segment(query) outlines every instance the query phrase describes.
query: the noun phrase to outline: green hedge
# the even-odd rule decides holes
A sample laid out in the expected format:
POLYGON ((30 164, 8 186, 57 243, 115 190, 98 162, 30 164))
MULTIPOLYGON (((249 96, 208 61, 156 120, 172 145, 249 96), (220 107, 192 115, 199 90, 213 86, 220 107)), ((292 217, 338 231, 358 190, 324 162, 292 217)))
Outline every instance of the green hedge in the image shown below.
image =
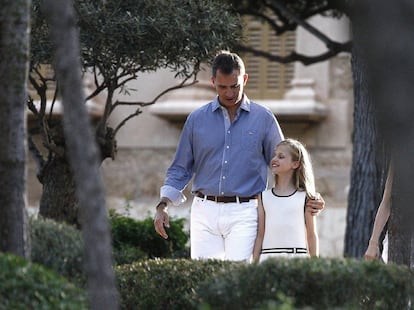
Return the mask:
POLYGON ((186 259, 157 259, 153 260, 145 260, 117 267, 116 272, 118 280, 121 298, 121 303, 122 309, 183 309, 196 309, 194 305, 194 290, 201 282, 212 277, 217 273, 226 271, 230 272, 238 264, 229 262, 217 261, 197 261, 186 259))
POLYGON ((76 310, 87 309, 86 297, 83 291, 68 282, 60 276, 36 264, 30 263, 16 256, 9 254, 0 254, 0 310, 17 310, 36 309, 49 310, 65 309, 76 310))
POLYGON ((407 309, 408 298, 414 299, 414 273, 404 266, 388 265, 377 262, 370 262, 348 259, 320 259, 269 260, 260 264, 249 265, 238 263, 216 261, 172 260, 147 260, 128 265, 121 266, 116 269, 122 301, 122 309, 201 309, 272 309, 407 309))
POLYGON ((292 298, 296 307, 302 307, 309 306, 315 309, 330 309, 334 308, 347 309, 407 309, 408 299, 414 297, 414 273, 404 266, 388 265, 378 262, 371 262, 349 259, 275 259, 266 261, 260 264, 242 266, 232 273, 225 273, 215 277, 212 281, 202 284, 198 289, 199 301, 207 303, 214 309, 227 309, 231 308, 246 309, 252 309, 266 305, 269 301, 278 299, 278 294, 292 298))
MULTIPOLYGON (((189 257, 189 250, 187 244, 189 236, 184 227, 184 219, 176 219, 172 218, 170 221, 170 237, 166 240, 162 238, 155 232, 153 224, 153 219, 149 217, 143 220, 137 220, 129 217, 117 215, 112 213, 110 219, 113 243, 113 254, 115 266, 134 262, 140 259, 159 257, 170 258, 185 257, 189 257)), ((32 261, 53 270, 82 287, 85 285, 86 281, 82 265, 83 245, 81 232, 74 227, 64 223, 58 223, 50 219, 36 218, 31 218, 30 223, 30 228, 32 244, 32 261)))
POLYGON ((86 282, 86 278, 83 271, 82 261, 83 249, 83 244, 81 232, 74 227, 64 223, 58 223, 50 219, 32 218, 30 221, 30 228, 32 244, 32 248, 31 257, 33 262, 38 263, 54 271, 72 281, 83 286, 86 282))

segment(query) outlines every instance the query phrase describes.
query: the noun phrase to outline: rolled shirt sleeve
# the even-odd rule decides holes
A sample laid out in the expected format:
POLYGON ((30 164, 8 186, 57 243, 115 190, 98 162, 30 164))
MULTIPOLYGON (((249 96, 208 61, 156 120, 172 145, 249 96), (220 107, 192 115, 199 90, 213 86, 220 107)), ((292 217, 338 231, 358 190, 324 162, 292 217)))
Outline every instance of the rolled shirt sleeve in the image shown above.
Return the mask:
POLYGON ((186 197, 185 196, 182 192, 171 186, 167 185, 163 185, 160 190, 160 198, 166 197, 167 198, 171 201, 174 206, 177 206, 185 202, 186 201, 186 197))

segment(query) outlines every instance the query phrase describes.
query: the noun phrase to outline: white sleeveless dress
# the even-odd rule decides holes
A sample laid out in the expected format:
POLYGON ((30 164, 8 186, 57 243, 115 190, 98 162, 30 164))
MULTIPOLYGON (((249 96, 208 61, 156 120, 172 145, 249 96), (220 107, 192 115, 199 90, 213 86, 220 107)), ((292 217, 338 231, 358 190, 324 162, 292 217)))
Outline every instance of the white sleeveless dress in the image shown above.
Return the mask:
POLYGON ((262 261, 271 257, 309 257, 307 246, 306 232, 304 210, 306 198, 306 191, 297 191, 288 196, 276 196, 271 189, 263 192, 262 197, 263 206, 265 211, 265 230, 260 259, 262 261))

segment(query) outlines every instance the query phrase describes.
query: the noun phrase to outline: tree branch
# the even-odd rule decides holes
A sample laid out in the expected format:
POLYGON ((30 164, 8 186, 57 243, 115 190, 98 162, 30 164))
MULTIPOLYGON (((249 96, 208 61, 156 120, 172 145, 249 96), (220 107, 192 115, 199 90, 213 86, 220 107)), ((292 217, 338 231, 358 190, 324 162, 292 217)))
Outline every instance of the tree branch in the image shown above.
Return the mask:
POLYGON ((273 3, 276 9, 280 11, 282 15, 286 17, 290 20, 301 26, 321 41, 324 42, 328 49, 334 48, 341 45, 342 44, 334 41, 333 41, 324 34, 314 27, 308 23, 303 19, 297 16, 293 13, 281 3, 278 1, 274 1, 273 3))
MULTIPOLYGON (((117 101, 113 106, 113 110, 116 106, 123 105, 137 105, 141 107, 148 106, 154 104, 161 97, 167 93, 174 90, 191 86, 199 82, 195 79, 197 77, 194 77, 193 81, 185 85, 186 81, 191 77, 188 77, 185 79, 179 84, 175 86, 169 88, 165 90, 160 93, 152 100, 148 102, 123 102, 117 101)), ((138 115, 142 113, 142 111, 139 107, 135 112, 129 115, 117 125, 114 131, 114 135, 115 137, 117 133, 127 122, 127 121, 138 115)))
POLYGON ((137 105, 142 107, 151 105, 155 103, 159 98, 163 96, 167 93, 177 89, 184 88, 191 86, 197 83, 198 83, 198 81, 194 79, 193 81, 187 84, 184 83, 190 78, 186 78, 184 81, 177 85, 170 87, 166 89, 160 93, 150 101, 146 102, 136 102, 116 101, 112 106, 112 112, 117 106, 126 105, 134 106, 137 105))
POLYGON ((28 149, 31 154, 32 154, 36 164, 37 170, 37 174, 36 172, 37 177, 42 184, 42 174, 43 168, 45 164, 45 161, 42 155, 37 147, 33 141, 32 137, 29 133, 27 140, 28 140, 28 149))
POLYGON ((49 113, 49 121, 51 121, 53 116, 53 110, 56 102, 58 91, 58 85, 56 81, 56 86, 54 94, 51 105, 49 113))
POLYGON ((294 62, 298 61, 305 65, 308 65, 320 62, 328 59, 342 52, 350 52, 351 48, 352 42, 346 42, 348 43, 339 44, 335 45, 335 48, 332 48, 325 52, 321 54, 314 56, 309 56, 293 52, 286 56, 275 55, 271 53, 260 50, 243 45, 237 45, 237 50, 241 52, 251 53, 252 55, 262 57, 272 61, 285 64, 294 62))
POLYGON ((255 17, 268 23, 272 28, 275 32, 276 34, 280 34, 288 30, 294 30, 292 29, 287 29, 286 30, 285 25, 281 26, 276 23, 274 19, 267 15, 260 12, 254 11, 252 11, 247 9, 245 10, 240 10, 237 12, 241 15, 245 15, 255 17))
POLYGON ((135 112, 129 115, 123 120, 118 124, 114 130, 114 136, 116 136, 117 132, 131 119, 137 116, 142 113, 142 111, 139 107, 135 112))

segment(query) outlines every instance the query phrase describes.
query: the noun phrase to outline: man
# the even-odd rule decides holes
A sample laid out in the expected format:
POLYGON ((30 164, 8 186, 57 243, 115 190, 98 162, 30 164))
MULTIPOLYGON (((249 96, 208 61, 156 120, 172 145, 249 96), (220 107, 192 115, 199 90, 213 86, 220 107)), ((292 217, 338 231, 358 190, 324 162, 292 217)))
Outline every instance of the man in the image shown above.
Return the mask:
MULTIPOLYGON (((223 50, 215 58, 212 65, 212 74, 211 81, 218 95, 213 101, 191 113, 188 117, 183 129, 174 159, 167 172, 167 177, 160 191, 161 201, 157 206, 154 222, 155 230, 164 238, 168 237, 164 227, 169 227, 167 207, 171 204, 176 206, 185 201, 182 191, 192 178, 194 198, 191 208, 190 230, 191 254, 192 259, 222 259, 236 261, 248 261, 251 257, 257 232, 258 220, 257 206, 258 202, 257 197, 267 186, 268 167, 276 145, 284 138, 276 118, 270 110, 251 101, 243 92, 248 79, 242 59, 238 55, 223 50)), ((314 209, 316 213, 324 207, 324 200, 310 201, 307 206, 314 209)))

